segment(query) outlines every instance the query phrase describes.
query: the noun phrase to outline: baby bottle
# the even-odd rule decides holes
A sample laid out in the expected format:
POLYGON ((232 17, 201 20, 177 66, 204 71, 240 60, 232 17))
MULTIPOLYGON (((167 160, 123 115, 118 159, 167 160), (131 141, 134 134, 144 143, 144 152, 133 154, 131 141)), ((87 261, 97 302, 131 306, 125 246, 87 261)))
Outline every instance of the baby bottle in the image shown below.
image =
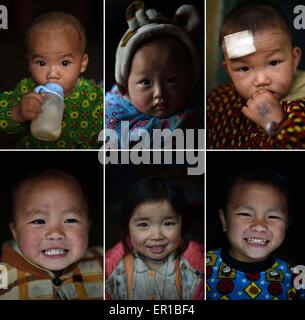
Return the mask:
POLYGON ((34 90, 34 92, 39 93, 47 93, 47 96, 43 99, 42 106, 42 111, 36 119, 31 122, 31 132, 33 136, 40 140, 47 141, 52 141, 57 139, 60 135, 62 126, 61 127, 64 108, 64 93, 63 88, 61 85, 53 83, 46 83, 48 84, 37 86, 34 90))

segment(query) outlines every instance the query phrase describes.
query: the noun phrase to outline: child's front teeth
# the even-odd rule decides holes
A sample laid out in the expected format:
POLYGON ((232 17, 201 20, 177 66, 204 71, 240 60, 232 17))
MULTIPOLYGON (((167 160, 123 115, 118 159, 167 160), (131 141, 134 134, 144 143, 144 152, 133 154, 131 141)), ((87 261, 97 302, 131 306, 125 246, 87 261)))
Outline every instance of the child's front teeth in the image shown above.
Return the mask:
POLYGON ((63 249, 47 249, 49 250, 45 250, 45 254, 48 255, 61 255, 65 253, 65 250, 63 249))
POLYGON ((267 240, 265 239, 252 238, 248 238, 248 242, 252 244, 256 244, 265 245, 267 242, 267 240))

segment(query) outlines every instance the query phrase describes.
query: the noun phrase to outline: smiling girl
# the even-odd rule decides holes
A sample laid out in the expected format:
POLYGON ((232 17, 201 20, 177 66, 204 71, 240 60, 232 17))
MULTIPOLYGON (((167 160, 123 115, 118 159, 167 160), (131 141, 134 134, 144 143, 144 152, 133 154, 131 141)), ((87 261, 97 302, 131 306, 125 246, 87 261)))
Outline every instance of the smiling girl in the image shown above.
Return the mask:
POLYGON ((203 246, 188 240, 188 206, 183 193, 176 183, 169 179, 157 177, 148 177, 137 182, 127 195, 123 207, 123 217, 126 237, 106 253, 106 299, 125 300, 180 300, 203 299, 203 246))

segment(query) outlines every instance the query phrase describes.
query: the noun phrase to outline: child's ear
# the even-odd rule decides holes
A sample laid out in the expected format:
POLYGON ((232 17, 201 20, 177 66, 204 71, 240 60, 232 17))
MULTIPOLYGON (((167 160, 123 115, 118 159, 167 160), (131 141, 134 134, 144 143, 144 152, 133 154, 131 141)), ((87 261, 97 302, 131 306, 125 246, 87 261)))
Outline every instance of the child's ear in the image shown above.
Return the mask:
POLYGON ((13 223, 9 223, 9 228, 12 234, 15 241, 17 241, 17 237, 16 233, 15 224, 13 223))
POLYGON ((227 65, 225 60, 223 60, 222 65, 223 63, 223 67, 227 72, 228 70, 227 69, 227 65))
POLYGON ((81 73, 85 72, 88 64, 89 60, 88 54, 84 54, 82 58, 81 65, 80 73, 81 73))
POLYGON ((225 232, 227 231, 227 222, 224 211, 221 209, 219 209, 219 215, 222 225, 224 233, 225 232))
POLYGON ((301 48, 297 47, 294 47, 292 51, 293 57, 294 70, 295 72, 300 62, 302 56, 302 52, 301 48))

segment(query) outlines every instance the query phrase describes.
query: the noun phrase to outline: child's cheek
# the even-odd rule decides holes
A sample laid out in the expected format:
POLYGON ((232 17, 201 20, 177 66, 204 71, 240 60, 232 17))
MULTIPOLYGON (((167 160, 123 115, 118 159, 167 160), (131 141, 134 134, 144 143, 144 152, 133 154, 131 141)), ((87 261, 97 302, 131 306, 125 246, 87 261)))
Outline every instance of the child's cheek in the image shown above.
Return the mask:
POLYGON ((178 231, 173 232, 173 234, 169 236, 169 238, 173 246, 178 247, 181 241, 181 231, 179 230, 180 231, 176 230, 178 231))
POLYGON ((19 242, 18 244, 20 248, 23 253, 24 254, 29 257, 35 256, 35 254, 39 251, 40 251, 39 243, 41 238, 39 234, 36 233, 38 232, 26 233, 21 233, 21 235, 19 238, 19 242))
POLYGON ((74 245, 80 251, 85 251, 88 245, 88 232, 86 228, 81 228, 77 229, 68 235, 73 246, 74 245))
POLYGON ((130 239, 133 247, 137 249, 138 248, 144 245, 145 241, 143 235, 140 234, 135 232, 131 232, 130 235, 130 239))
POLYGON ((133 105, 137 108, 137 110, 143 113, 146 113, 148 109, 149 105, 147 101, 147 100, 146 96, 143 95, 135 97, 132 101, 133 105))

